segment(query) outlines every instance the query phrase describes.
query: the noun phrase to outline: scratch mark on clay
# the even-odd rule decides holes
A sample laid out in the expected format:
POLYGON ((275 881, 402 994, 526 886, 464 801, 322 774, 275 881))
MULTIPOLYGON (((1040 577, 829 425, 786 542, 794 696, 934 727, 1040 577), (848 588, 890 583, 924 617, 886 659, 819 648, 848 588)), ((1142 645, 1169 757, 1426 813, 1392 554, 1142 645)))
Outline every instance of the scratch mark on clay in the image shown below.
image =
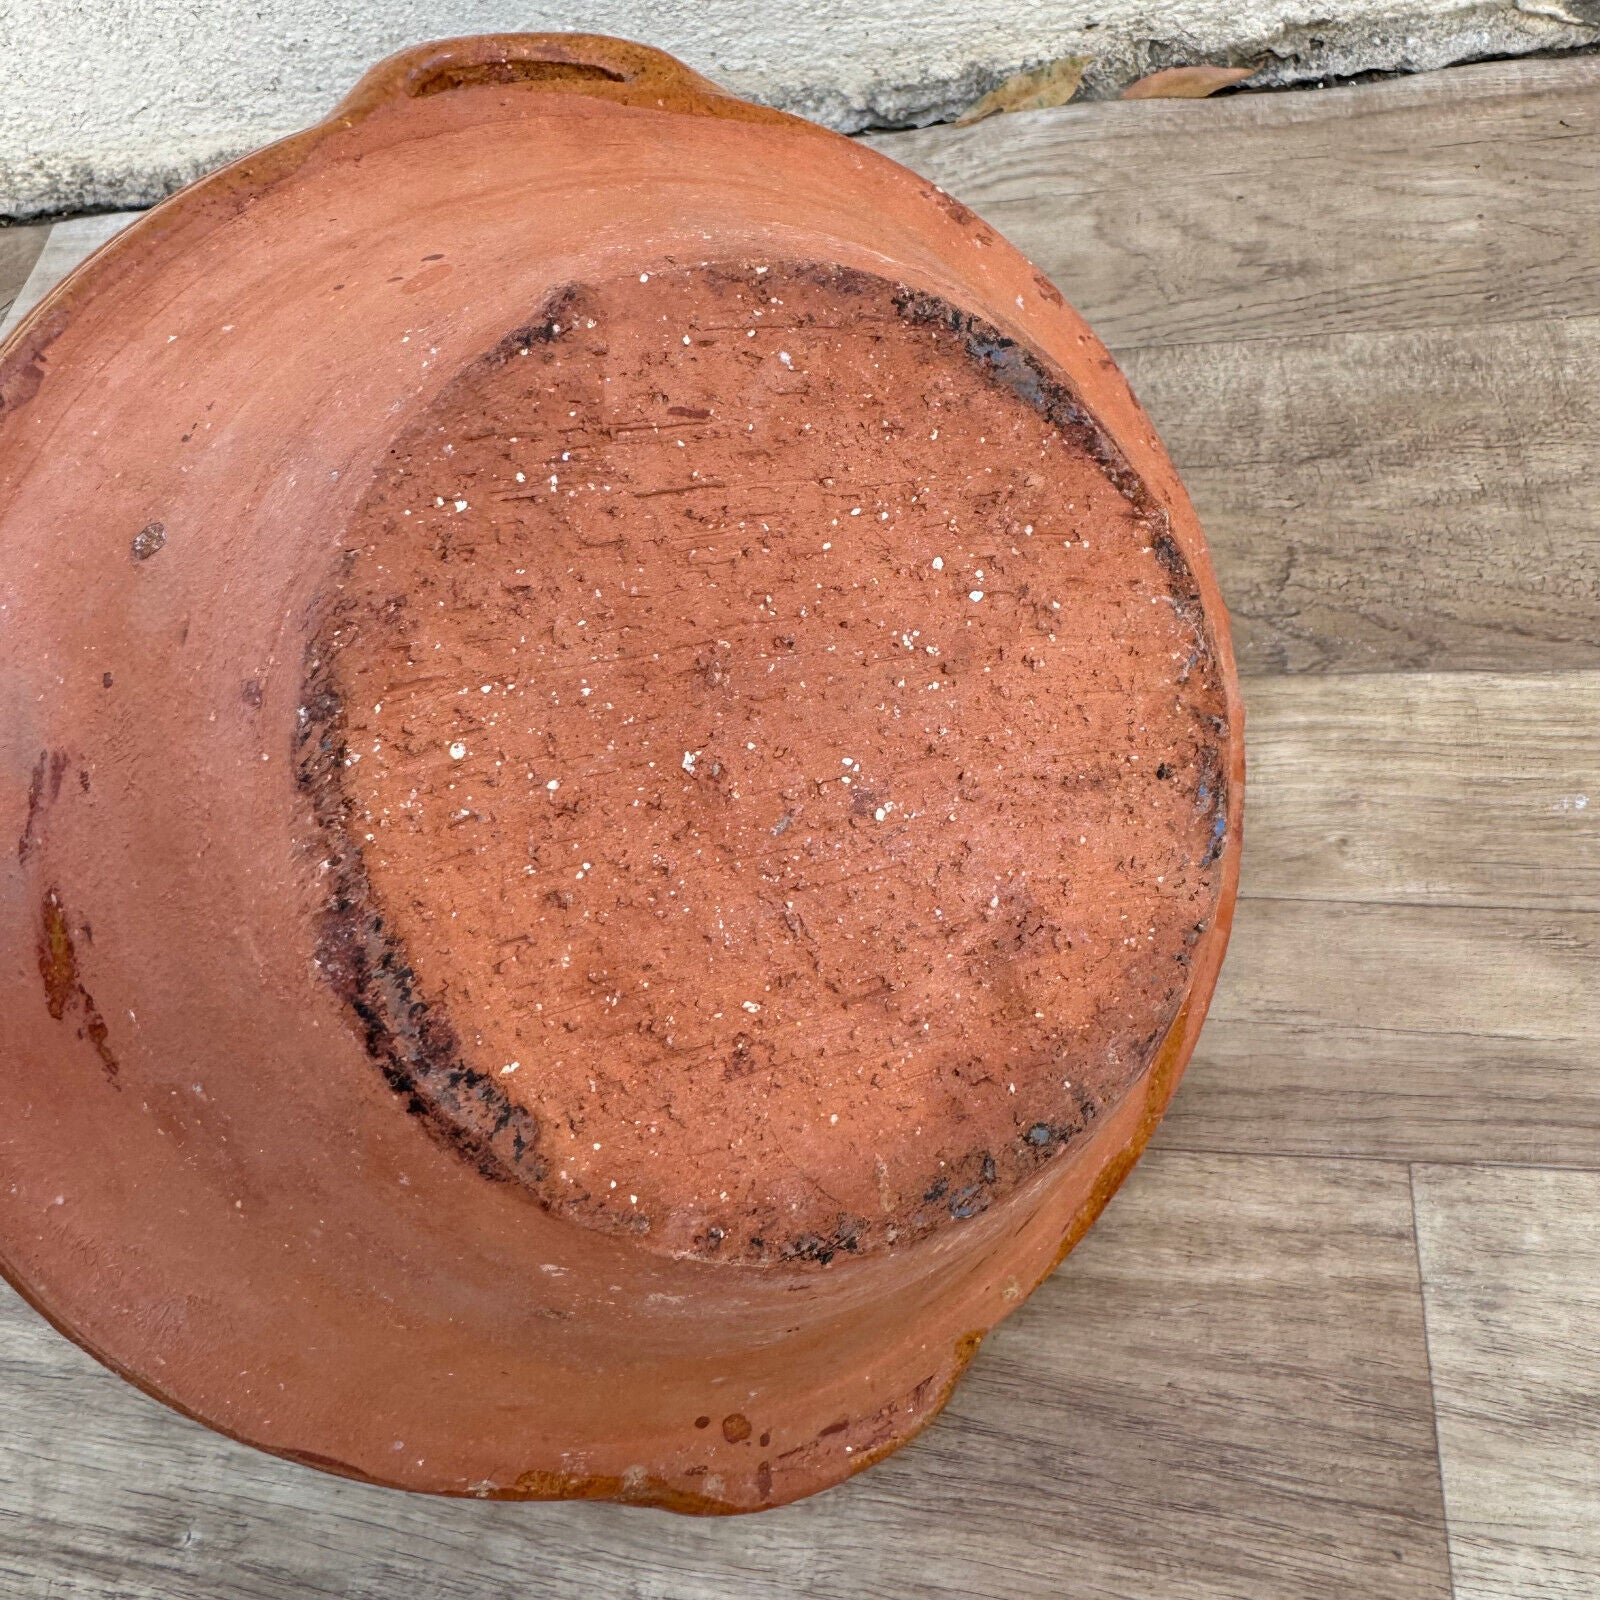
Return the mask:
POLYGON ((72 758, 65 749, 41 751, 31 774, 24 826, 18 841, 18 861, 25 862, 38 846, 41 817, 45 809, 59 797, 63 778, 72 758))

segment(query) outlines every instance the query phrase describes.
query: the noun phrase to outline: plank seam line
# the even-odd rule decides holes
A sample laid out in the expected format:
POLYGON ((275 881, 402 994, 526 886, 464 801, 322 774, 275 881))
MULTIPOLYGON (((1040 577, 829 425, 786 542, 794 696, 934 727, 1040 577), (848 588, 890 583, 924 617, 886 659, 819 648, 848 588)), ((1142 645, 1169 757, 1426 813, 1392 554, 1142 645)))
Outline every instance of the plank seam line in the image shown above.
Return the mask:
POLYGON ((1438 1477, 1447 1569, 1452 1597, 1459 1595, 1454 1555, 1454 1544, 1450 1524, 1449 1501, 1445 1480, 1445 1464, 1440 1441, 1438 1418, 1438 1394, 1433 1365, 1429 1324, 1427 1286, 1422 1257, 1415 1179, 1415 1163, 1407 1163, 1407 1181, 1413 1231, 1413 1246, 1418 1276, 1419 1304, 1422 1318, 1424 1350, 1430 1401, 1430 1420, 1433 1432, 1435 1459, 1438 1477))
POLYGON ((1190 1155, 1245 1159, 1335 1162, 1357 1162, 1414 1169, 1418 1167, 1517 1172, 1558 1172, 1592 1176, 1600 1172, 1600 1164, 1589 1166, 1574 1163, 1493 1161, 1479 1157, 1459 1158, 1397 1154, 1387 1155, 1339 1151, 1322 1151, 1203 1146, 1171 1141, 1159 1136, 1149 1145, 1148 1156, 1154 1158, 1170 1155, 1190 1155))
MULTIPOLYGON (((1473 317, 1449 321, 1408 323, 1396 326, 1333 326, 1319 331, 1266 333, 1223 338, 1154 341, 1147 343, 1115 343, 1106 347, 1120 367, 1125 357, 1169 351, 1211 350, 1265 344, 1292 346, 1332 345, 1360 338, 1401 337, 1432 334, 1464 336, 1501 329, 1546 324, 1566 327, 1600 321, 1600 313, 1586 311, 1577 315, 1553 309, 1526 317, 1504 316, 1491 320, 1473 317)), ((1389 292, 1393 285, 1380 278, 1365 286, 1371 299, 1376 294, 1389 292)), ((1066 282, 1058 282, 1053 274, 1048 275, 1076 307, 1078 303, 1066 282)))
POLYGON ((1468 911, 1536 913, 1559 917, 1600 918, 1600 910, 1584 907, 1555 906, 1496 900, 1426 900, 1395 898, 1348 898, 1324 895, 1314 896, 1243 891, 1238 896, 1239 902, 1390 909, 1402 909, 1410 911, 1468 911))

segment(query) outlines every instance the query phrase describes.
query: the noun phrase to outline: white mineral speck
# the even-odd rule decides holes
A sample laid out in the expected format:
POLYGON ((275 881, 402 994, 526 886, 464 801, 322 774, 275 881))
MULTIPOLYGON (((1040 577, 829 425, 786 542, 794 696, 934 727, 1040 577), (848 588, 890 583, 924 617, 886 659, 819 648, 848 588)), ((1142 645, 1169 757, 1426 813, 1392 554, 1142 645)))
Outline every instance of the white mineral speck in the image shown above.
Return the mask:
POLYGON ((468 502, 464 499, 456 499, 454 503, 455 510, 459 513, 464 512, 468 507, 468 502))
POLYGON ((942 571, 944 566, 943 558, 936 556, 931 563, 932 568, 937 571, 942 571))
POLYGON ((981 602, 984 597, 984 591, 975 589, 969 592, 969 599, 974 602, 981 602))
POLYGON ((449 753, 453 759, 459 760, 465 757, 467 750, 465 743, 458 741, 451 744, 449 748, 449 753))

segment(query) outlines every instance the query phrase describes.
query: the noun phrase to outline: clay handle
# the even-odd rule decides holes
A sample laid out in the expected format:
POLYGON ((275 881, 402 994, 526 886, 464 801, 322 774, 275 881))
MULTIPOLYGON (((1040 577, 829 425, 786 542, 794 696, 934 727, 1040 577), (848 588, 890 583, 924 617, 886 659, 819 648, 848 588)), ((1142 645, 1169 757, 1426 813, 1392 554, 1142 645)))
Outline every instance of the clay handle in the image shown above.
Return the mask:
POLYGON ((601 35, 569 33, 515 33, 459 37, 410 47, 383 60, 368 71, 333 114, 337 120, 363 116, 395 102, 484 85, 522 85, 547 91, 584 93, 624 103, 684 111, 690 102, 732 98, 665 52, 601 35))

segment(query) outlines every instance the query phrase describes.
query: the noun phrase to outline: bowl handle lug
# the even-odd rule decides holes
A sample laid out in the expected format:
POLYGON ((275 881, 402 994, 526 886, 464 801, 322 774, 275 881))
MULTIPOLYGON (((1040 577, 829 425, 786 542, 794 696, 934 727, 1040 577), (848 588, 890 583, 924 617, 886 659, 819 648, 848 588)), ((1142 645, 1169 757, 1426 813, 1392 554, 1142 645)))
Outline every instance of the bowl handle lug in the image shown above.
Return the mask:
POLYGON ((398 102, 482 86, 520 87, 548 92, 580 93, 630 105, 685 112, 746 105, 665 52, 603 35, 575 33, 505 33, 452 38, 409 47, 373 65, 336 109, 330 121, 351 122, 398 102))

